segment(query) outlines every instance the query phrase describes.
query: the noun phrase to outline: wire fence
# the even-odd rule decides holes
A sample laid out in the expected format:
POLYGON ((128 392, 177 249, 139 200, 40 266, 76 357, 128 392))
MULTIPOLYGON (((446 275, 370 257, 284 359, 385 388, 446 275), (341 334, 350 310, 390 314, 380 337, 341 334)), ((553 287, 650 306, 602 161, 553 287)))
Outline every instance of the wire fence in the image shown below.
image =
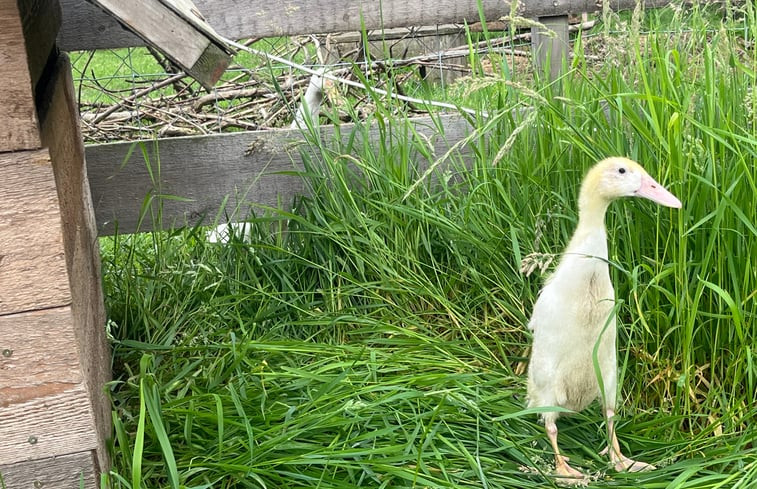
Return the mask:
MULTIPOLYGON (((115 50, 76 52, 71 54, 80 107, 82 131, 87 144, 265 129, 290 126, 311 80, 312 74, 293 68, 292 64, 274 61, 240 51, 220 81, 208 92, 152 48, 124 48, 115 50)), ((481 26, 443 25, 386 30, 378 32, 249 40, 243 44, 317 71, 327 70, 329 74, 353 81, 369 80, 371 86, 385 91, 427 99, 454 100, 471 76, 500 76, 505 71, 508 79, 528 85, 534 74, 530 48, 530 28, 518 30, 505 25, 491 24, 487 35, 483 35, 481 26)), ((372 113, 376 100, 367 91, 326 80, 322 88, 323 103, 327 108, 320 114, 342 121, 359 121, 372 113)), ((574 18, 570 30, 584 37, 584 56, 600 64, 608 62, 607 50, 622 49, 624 30, 618 23, 611 32, 598 16, 593 20, 574 18)), ((405 102, 401 109, 406 113, 421 113, 429 109, 427 104, 405 102)))
MULTIPOLYGON (((222 78, 209 93, 151 48, 124 48, 122 49, 71 53, 74 79, 78 94, 83 135, 86 143, 101 143, 158 137, 171 137, 284 127, 291 124, 312 76, 290 66, 240 52, 222 78)), ((394 29, 377 33, 248 40, 244 44, 302 65, 350 80, 370 80, 371 86, 396 93, 427 97, 447 98, 459 81, 473 74, 491 74, 506 55, 511 69, 526 76, 530 70, 527 33, 470 42, 480 34, 457 24, 416 28, 394 29), (474 51, 479 54, 477 66, 469 66, 469 55, 474 51)), ((360 120, 371 113, 375 100, 364 91, 326 81, 323 88, 324 102, 329 108, 329 116, 344 121, 360 120)), ((423 104, 409 104, 404 110, 412 112, 425 112, 423 104)))

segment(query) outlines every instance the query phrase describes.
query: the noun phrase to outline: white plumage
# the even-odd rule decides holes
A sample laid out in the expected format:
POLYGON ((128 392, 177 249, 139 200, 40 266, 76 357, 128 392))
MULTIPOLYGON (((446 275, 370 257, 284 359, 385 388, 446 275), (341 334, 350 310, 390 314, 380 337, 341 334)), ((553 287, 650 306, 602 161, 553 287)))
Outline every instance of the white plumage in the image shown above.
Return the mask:
MULTIPOLYGON (((579 220, 576 230, 555 271, 545 284, 534 306, 529 328, 533 331, 533 344, 528 374, 528 389, 529 407, 560 407, 578 412, 600 397, 608 420, 609 453, 616 470, 640 471, 654 469, 651 465, 629 459, 621 453, 614 429, 613 419, 616 403, 617 379, 616 346, 616 329, 614 309, 614 290, 609 275, 607 240, 604 217, 611 200, 626 196, 644 197, 669 207, 681 207, 681 202, 649 176, 639 164, 628 159, 615 157, 606 159, 596 164, 584 178, 579 197, 579 220), (597 344, 597 361, 601 378, 601 386, 594 368, 593 353, 597 344)), ((569 466, 558 450, 556 422, 559 412, 545 412, 542 417, 555 453, 556 474, 571 482, 584 481, 583 474, 569 466)))

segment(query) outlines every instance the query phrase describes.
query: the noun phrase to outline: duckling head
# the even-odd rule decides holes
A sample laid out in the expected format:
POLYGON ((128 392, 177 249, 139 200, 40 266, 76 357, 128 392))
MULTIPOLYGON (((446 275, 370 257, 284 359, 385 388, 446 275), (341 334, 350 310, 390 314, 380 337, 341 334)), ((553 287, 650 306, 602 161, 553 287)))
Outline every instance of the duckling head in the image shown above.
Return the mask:
POLYGON ((605 209, 612 200, 623 197, 644 197, 666 207, 678 208, 682 206, 681 201, 652 178, 637 162, 621 157, 611 157, 598 162, 587 174, 583 182, 579 198, 579 207, 588 209, 597 207, 605 209))

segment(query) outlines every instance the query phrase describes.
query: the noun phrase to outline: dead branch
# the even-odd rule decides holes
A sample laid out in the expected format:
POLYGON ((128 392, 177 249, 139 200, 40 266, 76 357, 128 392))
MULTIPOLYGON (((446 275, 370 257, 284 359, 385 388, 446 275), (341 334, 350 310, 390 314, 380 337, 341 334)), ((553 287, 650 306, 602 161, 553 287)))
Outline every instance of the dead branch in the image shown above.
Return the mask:
MULTIPOLYGON (((87 142, 106 142, 159 136, 164 137, 184 136, 235 130, 254 130, 270 127, 288 127, 301 108, 308 87, 314 83, 313 73, 325 75, 319 85, 322 104, 328 104, 334 117, 344 120, 366 117, 374 111, 375 97, 369 96, 359 79, 368 76, 372 93, 383 96, 400 95, 406 111, 417 112, 428 110, 425 102, 408 96, 410 84, 417 83, 418 70, 410 69, 417 67, 469 74, 472 70, 463 63, 472 51, 482 56, 485 63, 495 64, 486 57, 491 55, 530 56, 528 50, 519 46, 529 39, 531 33, 526 32, 403 58, 386 60, 372 58, 369 63, 361 62, 366 46, 348 47, 338 60, 331 59, 329 69, 324 64, 325 57, 318 47, 329 49, 333 39, 313 36, 299 37, 286 44, 270 44, 279 60, 289 60, 296 56, 320 63, 305 70, 272 60, 255 67, 234 66, 226 80, 219 83, 212 93, 192 90, 191 81, 182 73, 166 74, 165 78, 145 86, 136 83, 125 89, 122 84, 110 89, 93 75, 80 80, 79 93, 95 90, 108 94, 108 102, 84 102, 80 104, 82 132, 87 142)), ((571 31, 586 31, 595 25, 594 21, 570 27, 571 31)), ((419 30, 413 30, 404 37, 419 35, 419 30)), ((304 104, 312 109, 315 104, 313 99, 304 104)), ((525 60, 520 68, 531 66, 525 60)), ((586 53, 586 59, 593 60, 593 55, 586 53)))

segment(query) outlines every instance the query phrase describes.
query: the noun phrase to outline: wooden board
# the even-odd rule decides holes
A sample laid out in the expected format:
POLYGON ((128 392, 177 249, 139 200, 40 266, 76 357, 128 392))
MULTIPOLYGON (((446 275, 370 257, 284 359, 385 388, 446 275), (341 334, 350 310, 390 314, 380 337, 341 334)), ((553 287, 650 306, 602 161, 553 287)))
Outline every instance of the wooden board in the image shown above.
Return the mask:
POLYGON ((159 0, 124 1, 120 0, 92 0, 100 7, 108 12, 141 38, 159 50, 206 87, 210 88, 218 80, 230 63, 230 56, 221 49, 209 36, 215 36, 210 27, 202 21, 202 31, 195 26, 201 22, 188 22, 187 19, 191 14, 180 15, 176 12, 183 9, 179 7, 170 8, 159 0))
POLYGON ((21 17, 16 0, 0 0, 0 79, 4 82, 0 94, 0 152, 39 148, 40 146, 32 80, 29 71, 26 48, 21 17))
POLYGON ((362 42, 364 38, 370 41, 386 41, 413 38, 433 37, 442 36, 453 34, 464 34, 466 25, 459 23, 457 24, 450 24, 410 27, 388 28, 368 31, 364 34, 358 31, 347 32, 331 36, 329 43, 351 43, 362 42))
POLYGON ((568 62, 570 46, 569 45, 569 30, 568 15, 563 16, 555 16, 539 18, 538 21, 550 31, 549 35, 546 31, 539 27, 532 27, 532 48, 537 67, 543 74, 546 70, 550 80, 556 80, 562 72, 563 64, 568 62))
POLYGON ((104 386, 111 378, 110 370, 111 360, 104 327, 105 321, 104 301, 101 281, 98 239, 84 157, 84 148, 78 124, 78 109, 68 57, 64 54, 58 57, 51 70, 47 86, 41 90, 46 104, 40 108, 40 114, 43 144, 49 148, 57 187, 63 230, 63 241, 72 299, 72 311, 76 343, 74 347, 79 351, 84 380, 91 394, 91 400, 100 442, 98 453, 101 467, 107 466, 107 451, 105 442, 112 432, 110 403, 105 394, 104 386))
POLYGON ((65 455, 6 465, 0 465, 0 473, 7 489, 29 489, 33 488, 56 489, 73 489, 81 487, 92 489, 100 487, 96 478, 92 453, 88 451, 82 451, 65 455))
POLYGON ((71 303, 62 236, 60 214, 54 177, 47 149, 14 153, 0 153, 0 315, 66 305, 71 303))
MULTIPOLYGON (((89 146, 86 150, 88 170, 98 228, 101 235, 112 234, 117 228, 120 233, 135 233, 146 196, 160 194, 182 198, 165 200, 163 210, 163 226, 212 222, 225 198, 230 197, 226 209, 230 213, 238 207, 237 217, 246 217, 255 204, 288 209, 296 196, 306 192, 300 177, 290 173, 302 170, 298 144, 302 145, 302 137, 298 130, 269 130, 208 136, 165 139, 152 143, 144 143, 154 175, 160 175, 152 181, 140 148, 132 151, 132 143, 120 143, 89 146), (156 151, 160 156, 160 169, 157 165, 156 151), (130 160, 124 158, 131 152, 130 160)), ((412 121, 421 135, 432 139, 438 156, 443 155, 449 147, 467 135, 470 129, 468 123, 457 115, 440 117, 446 138, 441 138, 429 117, 419 117, 412 121)), ((138 230, 147 231, 153 229, 149 214, 138 230)), ((324 127, 321 134, 327 139, 333 136, 333 127, 324 127)), ((342 125, 341 132, 344 138, 351 130, 353 125, 342 125)), ((378 130, 373 128, 370 135, 374 141, 378 139, 378 130)))
MULTIPOLYGON (((278 1, 196 0, 195 4, 218 33, 227 38, 268 37, 354 31, 359 31, 364 23, 366 29, 429 25, 479 21, 479 0, 439 0, 433 2, 422 0, 298 0, 278 1)), ((143 45, 138 38, 121 28, 115 21, 82 0, 62 0, 64 24, 59 39, 61 48, 70 51, 143 45)), ((538 17, 600 11, 603 2, 595 0, 568 0, 557 2, 550 0, 533 0, 528 2, 520 1, 517 14, 523 17, 538 17)), ((510 3, 502 0, 480 0, 484 16, 488 20, 495 20, 511 13, 510 3)), ((614 10, 634 9, 637 0, 619 0, 610 4, 614 10)), ((650 8, 669 4, 669 0, 647 0, 645 7, 650 8)))
POLYGON ((90 407, 88 391, 81 383, 64 390, 52 392, 45 396, 0 407, 0 466, 19 462, 69 454, 74 451, 87 451, 96 449, 98 444, 93 423, 93 419, 90 407))
POLYGON ((36 85, 42 74, 55 44, 61 21, 61 6, 57 0, 24 0, 17 2, 22 9, 21 14, 24 35, 26 42, 27 56, 32 85, 36 85))
POLYGON ((223 45, 224 43, 204 16, 192 1, 188 0, 160 0, 161 3, 173 11, 205 35, 214 42, 223 45))
POLYGON ((0 316, 0 398, 0 408, 60 393, 73 388, 82 381, 76 338, 74 334, 71 308, 67 306, 52 309, 0 316))
POLYGON ((241 206, 240 215, 248 215, 249 206, 243 204, 248 198, 260 204, 278 206, 279 199, 287 205, 291 204, 293 195, 302 194, 304 189, 298 177, 279 173, 299 170, 283 147, 292 135, 289 131, 278 131, 273 137, 270 133, 243 133, 187 138, 173 138, 144 143, 149 162, 145 161, 140 148, 132 152, 130 160, 124 161, 125 156, 131 149, 132 143, 118 143, 87 147, 87 162, 94 207, 100 235, 112 234, 116 230, 121 233, 152 230, 153 224, 149 212, 142 226, 138 225, 143 203, 148 195, 177 196, 184 200, 165 200, 162 212, 164 227, 212 220, 227 195, 231 197, 229 207, 241 206), (255 144, 259 145, 253 157, 244 156, 245 148, 255 144), (157 166, 156 154, 160 154, 160 170, 157 166), (151 172, 160 178, 152 181, 151 172), (153 169, 148 171, 148 163, 153 169))

